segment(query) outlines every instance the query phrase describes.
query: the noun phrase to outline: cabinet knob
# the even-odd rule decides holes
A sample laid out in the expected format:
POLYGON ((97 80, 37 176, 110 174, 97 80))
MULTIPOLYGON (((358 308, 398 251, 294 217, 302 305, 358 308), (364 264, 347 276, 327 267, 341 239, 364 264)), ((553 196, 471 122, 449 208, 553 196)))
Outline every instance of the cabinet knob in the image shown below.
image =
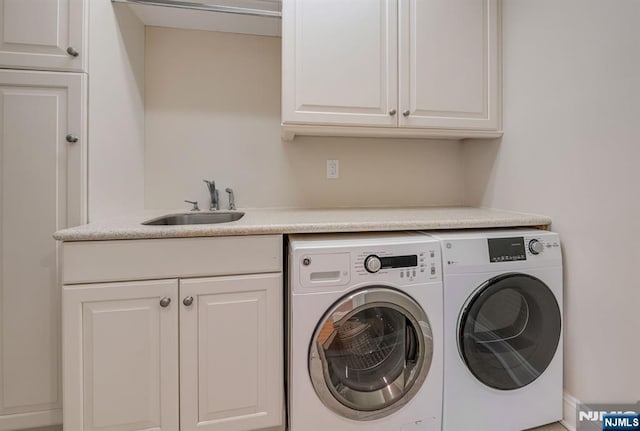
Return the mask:
POLYGON ((68 134, 66 137, 66 141, 70 143, 77 143, 79 139, 78 137, 72 134, 68 134))
POLYGON ((72 46, 68 47, 66 51, 69 55, 73 57, 77 57, 79 54, 80 53, 73 48, 74 47, 70 47, 72 46))
POLYGON ((392 109, 389 111, 389 115, 391 116, 395 116, 397 112, 396 109, 392 109))
POLYGON ((192 296, 188 296, 184 298, 183 303, 186 306, 190 306, 193 304, 194 298, 192 296))
POLYGON ((410 110, 407 110, 403 111, 402 115, 406 117, 408 117, 410 114, 411 113, 410 110))
POLYGON ((171 302, 171 298, 167 297, 162 297, 160 301, 160 306, 164 308, 165 308, 169 306, 171 302))

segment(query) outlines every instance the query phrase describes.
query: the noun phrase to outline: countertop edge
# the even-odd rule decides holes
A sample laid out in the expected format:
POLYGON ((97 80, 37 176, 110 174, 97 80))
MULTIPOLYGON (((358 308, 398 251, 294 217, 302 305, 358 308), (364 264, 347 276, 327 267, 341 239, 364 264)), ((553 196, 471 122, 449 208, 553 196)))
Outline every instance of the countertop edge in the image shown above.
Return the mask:
MULTIPOLYGON (((232 236, 315 233, 335 233, 375 231, 418 230, 438 230, 545 226, 551 225, 551 218, 547 216, 481 208, 475 208, 480 212, 497 213, 496 217, 486 216, 457 218, 453 217, 435 217, 431 220, 381 220, 309 222, 286 222, 245 224, 234 225, 235 222, 222 225, 194 225, 186 227, 159 227, 141 226, 137 222, 128 227, 112 226, 94 227, 90 229, 85 227, 72 228, 59 231, 54 234, 54 239, 64 242, 181 238, 232 236)), ((456 207, 452 210, 462 209, 472 212, 474 208, 456 207)), ((430 210, 425 209, 425 214, 430 210)))

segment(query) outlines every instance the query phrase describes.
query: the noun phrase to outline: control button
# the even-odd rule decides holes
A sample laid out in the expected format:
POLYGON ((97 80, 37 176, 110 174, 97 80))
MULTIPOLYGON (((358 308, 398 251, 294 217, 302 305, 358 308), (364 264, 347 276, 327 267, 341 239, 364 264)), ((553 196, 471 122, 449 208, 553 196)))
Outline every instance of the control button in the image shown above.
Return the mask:
POLYGON ((378 256, 374 255, 370 255, 365 259, 364 266, 366 270, 370 273, 375 273, 379 271, 381 269, 382 265, 380 260, 378 256))
POLYGON ((426 270, 424 268, 420 268, 420 272, 422 273, 426 270))
POLYGON ((412 272, 413 277, 417 276, 416 275, 416 271, 415 268, 412 272))
POLYGON ((436 269, 435 267, 431 267, 431 275, 435 275, 436 273, 436 269))
POLYGON ((404 278, 404 272, 401 271, 400 274, 400 278, 404 278))
POLYGON ((410 276, 410 271, 407 270, 406 273, 406 277, 409 278, 410 276))
POLYGON ((536 239, 532 239, 531 241, 530 239, 528 246, 529 250, 533 255, 537 255, 541 253, 544 249, 544 245, 539 241, 536 239))
POLYGON ((433 251, 430 252, 430 257, 433 258, 435 257, 435 252, 433 251))

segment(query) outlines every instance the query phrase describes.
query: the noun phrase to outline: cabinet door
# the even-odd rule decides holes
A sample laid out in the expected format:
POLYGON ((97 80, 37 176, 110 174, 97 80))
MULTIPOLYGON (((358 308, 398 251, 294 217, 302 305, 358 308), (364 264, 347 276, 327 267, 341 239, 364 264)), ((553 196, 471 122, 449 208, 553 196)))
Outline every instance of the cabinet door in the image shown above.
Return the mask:
POLYGON ((283 84, 282 115, 283 123, 304 123, 346 125, 381 126, 396 127, 398 114, 389 112, 397 109, 397 0, 283 0, 283 84))
POLYGON ((255 275, 185 280, 180 280, 180 364, 181 431, 231 431, 252 430, 281 425, 283 418, 283 349, 282 278, 281 274, 255 275))
POLYGON ((64 421, 65 430, 104 431, 176 431, 178 427, 178 280, 66 286, 63 292, 64 366, 65 402, 64 421))
POLYGON ((85 0, 0 0, 0 67, 51 70, 83 71, 85 63, 85 0), (69 47, 79 54, 73 57, 68 51, 69 47))
POLYGON ((0 71, 0 184, 0 389, 0 430, 10 430, 58 424, 62 422, 60 339, 60 292, 59 281, 60 247, 52 237, 54 231, 83 223, 85 219, 84 178, 84 122, 85 102, 84 78, 81 74, 38 72, 0 71), (64 138, 68 132, 78 136, 78 142, 70 143, 64 138))
POLYGON ((500 129, 500 50, 499 37, 500 25, 499 0, 400 0, 400 127, 423 127, 449 129, 495 130, 500 129))

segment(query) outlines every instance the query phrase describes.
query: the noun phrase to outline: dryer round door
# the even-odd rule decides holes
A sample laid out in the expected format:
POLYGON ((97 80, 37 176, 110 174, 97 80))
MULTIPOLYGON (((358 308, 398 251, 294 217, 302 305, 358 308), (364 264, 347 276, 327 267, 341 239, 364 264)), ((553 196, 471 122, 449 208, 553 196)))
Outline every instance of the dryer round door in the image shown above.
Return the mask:
POLYGON ((389 415, 405 405, 419 390, 429 371, 433 353, 433 343, 431 326, 424 310, 408 295, 386 287, 374 286, 357 291, 339 300, 324 316, 317 327, 310 344, 309 359, 309 373, 314 388, 321 401, 329 408, 343 417, 358 420, 373 420, 389 415))
POLYGON ((529 275, 517 273, 508 273, 488 280, 473 293, 462 309, 458 325, 458 347, 462 358, 468 368, 479 381, 493 388, 501 390, 511 390, 521 388, 536 380, 547 369, 555 354, 558 346, 561 330, 561 315, 557 300, 547 285, 537 278, 529 275))

